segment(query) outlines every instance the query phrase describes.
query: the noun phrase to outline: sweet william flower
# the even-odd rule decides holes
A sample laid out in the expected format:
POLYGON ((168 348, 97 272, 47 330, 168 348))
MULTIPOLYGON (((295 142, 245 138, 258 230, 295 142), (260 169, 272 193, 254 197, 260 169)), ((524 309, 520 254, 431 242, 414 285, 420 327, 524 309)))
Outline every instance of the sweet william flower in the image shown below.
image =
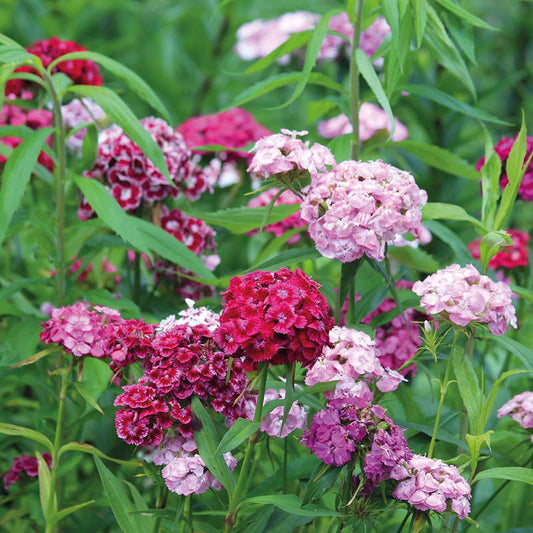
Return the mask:
MULTIPOLYGON (((14 459, 12 466, 8 472, 3 477, 5 491, 7 491, 13 483, 19 481, 21 475, 24 474, 30 477, 38 477, 38 462, 35 456, 22 455, 14 459)), ((51 455, 48 453, 43 453, 42 456, 49 468, 51 467, 52 459, 51 455)))
MULTIPOLYGON (((526 391, 516 395, 499 409, 497 415, 499 419, 505 416, 510 416, 524 428, 529 429, 533 428, 533 391, 526 391)), ((533 432, 531 438, 533 443, 533 432)))

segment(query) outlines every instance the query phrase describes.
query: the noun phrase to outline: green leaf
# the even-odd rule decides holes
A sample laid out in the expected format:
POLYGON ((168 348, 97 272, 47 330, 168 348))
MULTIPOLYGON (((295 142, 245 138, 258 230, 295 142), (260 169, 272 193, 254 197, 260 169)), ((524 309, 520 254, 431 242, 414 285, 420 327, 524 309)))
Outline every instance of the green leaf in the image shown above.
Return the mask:
POLYGON ((93 446, 85 443, 79 442, 69 442, 61 447, 58 454, 59 458, 63 453, 75 451, 85 453, 92 455, 96 458, 100 458, 105 459, 124 466, 136 467, 140 467, 141 465, 140 461, 136 459, 124 460, 114 458, 107 455, 102 452, 93 446))
POLYGON ((55 66, 61 62, 77 59, 87 59, 97 63, 125 82, 132 91, 161 114, 169 123, 172 120, 164 104, 153 90, 143 79, 130 69, 124 65, 111 58, 99 53, 87 51, 80 52, 73 52, 60 56, 49 65, 47 70, 50 72, 55 66))
POLYGON ((217 454, 217 446, 218 438, 214 424, 205 408, 197 397, 193 395, 192 400, 192 409, 194 413, 200 420, 202 427, 199 431, 195 431, 194 435, 198 448, 199 453, 209 470, 226 489, 231 496, 235 488, 235 481, 231 472, 221 454, 217 454))
POLYGON ((142 530, 139 521, 128 513, 135 510, 128 496, 124 483, 117 478, 104 464, 96 455, 94 459, 104 490, 107 499, 117 523, 124 533, 137 533, 142 530))
POLYGON ((312 474, 303 497, 303 505, 307 504, 315 500, 318 500, 325 492, 329 490, 339 477, 342 467, 337 467, 333 465, 328 465, 320 463, 312 474))
POLYGON ((7 36, 7 35, 0 33, 0 43, 4 45, 17 47, 23 49, 22 45, 7 36))
POLYGON ((224 435, 217 447, 215 455, 221 455, 236 448, 253 434, 259 430, 260 422, 255 423, 250 420, 242 418, 236 419, 236 421, 224 435))
POLYGON ((436 0, 439 4, 452 13, 469 24, 471 25, 490 30, 497 30, 483 20, 474 15, 465 9, 459 4, 455 3, 450 0, 436 0))
POLYGON ((302 508, 302 502, 295 494, 277 494, 273 495, 268 495, 251 497, 243 501, 242 504, 256 504, 267 505, 271 504, 288 513, 301 516, 310 516, 314 517, 323 516, 339 516, 339 514, 333 510, 332 510, 314 505, 308 505, 302 508))
POLYGON ((475 483, 484 479, 501 479, 522 482, 533 486, 533 469, 521 467, 501 467, 499 468, 494 468, 482 471, 477 475, 473 481, 475 483))
POLYGON ((504 125, 512 125, 511 123, 504 121, 485 111, 467 104, 436 88, 422 85, 401 85, 398 89, 402 91, 406 91, 411 94, 425 98, 454 111, 478 120, 504 125))
POLYGON ((355 323, 359 322, 371 312, 378 307, 385 297, 387 293, 387 286, 384 284, 380 284, 371 290, 363 294, 361 298, 356 304, 354 318, 355 323))
POLYGON ((483 127, 485 138, 485 162, 481 169, 482 191, 482 221, 487 229, 493 229, 496 214, 498 201, 500 197, 500 186, 499 186, 501 171, 501 161, 498 155, 494 150, 491 136, 486 127, 483 127))
POLYGON ((266 68, 285 55, 295 50, 300 48, 310 40, 312 35, 312 30, 307 30, 290 35, 290 37, 279 46, 267 55, 263 57, 246 69, 244 73, 247 74, 258 72, 266 68))
POLYGON ((32 440, 41 444, 47 448, 51 452, 53 449, 53 445, 51 441, 43 434, 31 429, 25 427, 19 426, 12 424, 0 423, 0 434, 6 435, 26 438, 32 440))
POLYGON ((111 120, 121 127, 126 135, 138 146, 147 158, 158 168, 168 181, 170 185, 175 186, 170 177, 168 168, 163 153, 158 145, 130 109, 118 95, 108 88, 100 86, 76 85, 68 88, 68 91, 92 99, 104 110, 111 120))
POLYGON ((391 126, 389 134, 389 140, 395 132, 395 119, 388 99, 382 87, 371 61, 361 48, 356 49, 356 59, 357 65, 361 74, 369 86, 381 106, 387 113, 391 126))
MULTIPOLYGON (((142 522, 142 528, 143 530, 152 532, 156 517, 157 517, 158 513, 168 513, 170 512, 163 509, 158 509, 150 510, 143 498, 135 486, 131 482, 126 481, 133 499, 135 507, 135 511, 129 513, 133 514, 136 519, 142 522)), ((169 516, 174 516, 171 512, 169 516)))
POLYGON ((494 225, 494 230, 499 230, 504 227, 514 205, 519 187, 523 176, 533 156, 533 151, 527 161, 524 161, 526 156, 527 144, 527 128, 523 111, 522 114, 522 122, 520 130, 508 157, 506 167, 506 173, 509 180, 503 192, 499 208, 496 217, 494 225))
POLYGON ((294 248, 285 251, 272 258, 267 259, 250 267, 246 272, 249 272, 257 270, 275 270, 282 266, 287 266, 309 260, 317 259, 322 256, 313 248, 294 248))
POLYGON ((82 503, 65 508, 55 513, 52 518, 52 524, 55 524, 71 514, 81 509, 89 506, 97 502, 95 500, 91 500, 82 503))
POLYGON ((472 257, 468 249, 458 235, 446 226, 434 220, 424 221, 424 225, 445 244, 449 246, 453 252, 456 259, 456 262, 463 266, 473 262, 472 257))
POLYGON ((8 227, 15 212, 19 206, 42 147, 47 137, 53 132, 53 128, 44 128, 37 131, 32 135, 23 140, 21 144, 15 148, 5 164, 0 187, 0 244, 2 243, 6 235, 8 227))
POLYGON ((53 498, 53 509, 55 512, 57 504, 55 493, 51 493, 51 474, 48 466, 42 455, 38 452, 35 453, 38 464, 38 470, 39 492, 41 507, 44 515, 47 516, 47 512, 49 504, 50 498, 53 498))
POLYGON ((477 423, 479 415, 484 397, 482 393, 477 374, 474 370, 470 357, 462 350, 456 349, 452 355, 452 363, 460 394, 467 411, 471 433, 480 434, 485 428, 478 428, 477 423))
POLYGON ((499 231, 492 231, 484 235, 481 240, 479 248, 482 268, 482 272, 486 273, 491 258, 503 247, 514 244, 510 236, 507 232, 501 230, 499 231))
POLYGON ((74 388, 87 403, 101 414, 104 415, 104 412, 98 404, 91 394, 87 389, 83 383, 73 382, 74 388))
POLYGON ((393 247, 389 248, 389 255, 400 263, 420 272, 428 273, 432 273, 436 271, 440 268, 439 262, 431 255, 427 252, 419 248, 413 248, 409 246, 404 246, 400 247, 393 247))
POLYGON ((81 159, 79 163, 80 170, 86 170, 92 168, 97 158, 98 146, 98 133, 94 124, 89 124, 86 128, 86 133, 83 139, 81 159))
MULTIPOLYGON (((533 349, 532 349, 509 337, 503 336, 486 335, 480 337, 482 338, 500 345, 518 358, 528 369, 533 369, 533 349)), ((516 290, 513 287, 512 290, 516 290)))
POLYGON ((103 360, 92 357, 85 358, 83 366, 82 382, 88 394, 96 401, 109 386, 110 380, 112 375, 112 371, 109 367, 108 363, 103 360))
MULTIPOLYGON (((400 308, 397 306, 391 309, 372 318, 370 322, 370 326, 375 328, 381 326, 390 322, 397 316, 401 314, 400 308)), ((403 309, 409 309, 420 305, 420 298, 413 293, 409 296, 399 298, 401 300, 403 309)), ((410 290, 405 292, 411 292, 410 290)))
POLYGON ((296 100, 302 93, 307 84, 312 71, 315 65, 323 42, 328 30, 329 22, 333 14, 338 14, 339 10, 335 10, 329 12, 322 16, 320 20, 312 32, 312 35, 306 50, 305 61, 294 91, 290 98, 283 104, 275 109, 284 108, 296 100))
MULTIPOLYGON (((268 211, 268 206, 251 208, 249 207, 242 207, 232 208, 211 212, 198 212, 186 209, 184 211, 186 214, 202 220, 211 225, 215 225, 223 227, 234 233, 241 234, 260 228, 265 216, 268 211)), ((299 204, 285 205, 275 206, 271 208, 266 224, 270 224, 284 220, 299 210, 299 204)))
POLYGON ((456 176, 478 181, 480 178, 479 173, 470 165, 460 157, 443 148, 425 143, 416 141, 401 141, 390 144, 393 146, 405 150, 418 158, 431 167, 456 176))
POLYGON ((512 291, 520 296, 533 303, 533 290, 524 288, 514 284, 511 284, 510 287, 512 291))
POLYGON ((414 12, 415 28, 415 32, 417 44, 417 48, 421 48, 420 47, 422 43, 427 23, 426 0, 413 0, 412 5, 414 12))
POLYGON ((440 220, 463 221, 468 222, 474 226, 478 230, 484 233, 485 229, 479 220, 471 216, 461 207, 456 205, 436 202, 430 202, 425 205, 422 210, 423 216, 423 220, 440 220))

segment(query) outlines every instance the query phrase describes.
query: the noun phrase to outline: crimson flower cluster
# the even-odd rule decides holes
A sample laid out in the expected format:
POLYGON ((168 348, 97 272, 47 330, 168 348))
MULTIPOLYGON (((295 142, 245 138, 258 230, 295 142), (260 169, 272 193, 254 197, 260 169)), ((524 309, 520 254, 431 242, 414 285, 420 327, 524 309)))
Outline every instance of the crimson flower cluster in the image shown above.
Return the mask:
MULTIPOLYGON (((119 126, 114 126, 100 133, 97 159, 92 169, 83 174, 87 177, 102 180, 110 189, 115 198, 124 210, 134 210, 140 206, 142 201, 152 203, 170 196, 177 197, 181 191, 189 200, 196 200, 210 185, 209 178, 203 170, 194 163, 181 135, 177 133, 162 119, 149 117, 141 120, 143 126, 157 143, 163 152, 172 182, 176 187, 171 186, 158 168, 148 159, 137 145, 127 137, 119 126)), ((84 199, 80 204, 79 217, 85 220, 92 216, 93 211, 84 199)))
MULTIPOLYGON (((500 177, 500 187, 503 189, 508 182, 508 178, 504 168, 516 138, 506 138, 501 139, 494 148, 502 163, 502 171, 500 177)), ((522 198, 523 200, 533 202, 533 160, 526 169, 518 190, 518 196, 522 198)), ((533 151, 533 136, 527 136, 527 143, 525 161, 527 161, 533 151)), ((482 157, 478 162, 476 166, 476 170, 480 170, 485 162, 485 157, 482 157)))
POLYGON ((329 401, 326 407, 315 415, 310 428, 304 434, 301 442, 305 445, 322 461, 339 467, 358 457, 364 460, 363 472, 366 478, 368 489, 377 486, 383 480, 389 479, 395 466, 410 459, 412 455, 402 430, 387 416, 385 410, 379 406, 369 404, 359 398, 338 398, 329 401))
POLYGON ((137 384, 123 387, 124 392, 117 397, 114 404, 121 407, 116 414, 115 424, 118 436, 129 444, 149 446, 158 445, 162 440, 164 431, 174 426, 186 438, 193 437, 193 422, 190 399, 193 395, 208 402, 218 412, 231 419, 244 415, 243 399, 238 400, 247 383, 247 378, 240 361, 233 360, 229 379, 227 383, 228 357, 215 345, 213 328, 204 324, 189 325, 179 321, 170 320, 151 337, 143 335, 144 344, 141 363, 145 371, 137 384))
MULTIPOLYGON (((528 248, 529 234, 524 231, 511 229, 506 231, 512 238, 513 244, 504 248, 493 256, 489 263, 489 267, 493 269, 503 268, 512 269, 519 267, 528 267, 528 248)), ((477 240, 469 244, 468 247, 472 255, 475 259, 480 260, 480 250, 481 236, 477 240)))
MULTIPOLYGON (((38 477, 38 462, 36 456, 21 455, 23 456, 17 457, 13 460, 13 464, 9 471, 3 477, 5 491, 7 491, 11 485, 20 479, 21 473, 31 477, 38 477)), ((50 469, 52 458, 49 453, 43 453, 42 456, 50 469)))
POLYGON ((297 361, 307 366, 313 363, 321 353, 324 346, 329 345, 329 332, 333 325, 333 319, 328 315, 329 309, 326 299, 318 290, 320 285, 306 276, 299 268, 294 271, 283 268, 276 272, 267 272, 257 271, 241 276, 234 277, 230 282, 228 290, 223 293, 224 307, 220 319, 220 327, 216 334, 216 340, 226 353, 235 357, 244 357, 244 365, 247 371, 255 369, 259 361, 268 361, 274 365, 297 361))
MULTIPOLYGON (((4 126, 25 126, 33 130, 36 130, 51 126, 53 119, 53 113, 44 109, 24 109, 20 107, 5 103, 0 110, 0 125, 4 126)), ((38 162, 50 171, 53 171, 54 163, 45 151, 41 151, 38 158, 38 162)), ((14 149, 22 142, 22 138, 8 136, 1 139, 0 142, 14 149)), ((30 100, 32 96, 31 92, 25 91, 20 95, 26 100, 30 100)), ((47 144, 52 148, 52 135, 47 140, 47 144)), ((0 155, 0 163, 4 163, 6 160, 5 156, 0 155)))
MULTIPOLYGON (((98 65, 91 60, 77 59, 75 60, 69 60, 58 63, 52 70, 52 74, 60 72, 67 76, 77 85, 102 85, 102 79, 98 65)), ((86 51, 86 48, 73 41, 64 41, 54 36, 49 39, 36 42, 25 48, 28 52, 39 57, 46 69, 54 60, 64 55, 74 52, 86 51)), ((12 94, 19 96, 24 88, 26 88, 30 82, 19 79, 14 79, 7 82, 5 92, 7 95, 12 94)), ((32 67, 26 66, 16 68, 15 72, 23 72, 27 73, 38 74, 32 67)))
MULTIPOLYGON (((192 148, 197 146, 214 145, 221 145, 230 148, 242 148, 272 133, 254 120, 253 115, 246 110, 236 107, 220 113, 203 115, 192 117, 177 127, 176 131, 182 135, 188 147, 192 148)), ((227 161, 236 161, 243 158, 250 160, 253 155, 245 151, 231 151, 224 154, 223 159, 227 161)), ((195 152, 203 155, 210 153, 200 150, 195 152)))

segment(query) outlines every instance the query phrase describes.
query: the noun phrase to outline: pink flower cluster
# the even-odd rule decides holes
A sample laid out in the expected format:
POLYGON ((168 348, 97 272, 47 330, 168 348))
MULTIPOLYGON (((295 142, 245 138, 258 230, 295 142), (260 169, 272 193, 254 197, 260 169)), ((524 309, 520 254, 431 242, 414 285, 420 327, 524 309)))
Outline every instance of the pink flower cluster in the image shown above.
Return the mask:
POLYGON ((453 264, 432 274, 422 281, 417 281, 413 286, 413 291, 421 297, 421 304, 429 314, 438 315, 457 325, 465 327, 471 323, 485 323, 493 334, 502 335, 507 329, 509 324, 516 329, 517 323, 510 289, 504 282, 495 282, 488 277, 479 273, 473 265, 462 267, 457 264, 453 264))
POLYGON ((271 176, 292 180, 298 177, 306 177, 310 174, 313 175, 320 171, 325 171, 327 167, 335 164, 335 158, 328 148, 318 143, 309 146, 309 141, 304 142, 297 138, 309 134, 305 130, 301 132, 282 129, 280 134, 275 134, 264 137, 257 142, 251 151, 255 153, 248 169, 256 178, 265 179, 271 176))
POLYGON ((377 388, 384 393, 395 390, 404 379, 398 372, 384 367, 374 342, 366 333, 349 328, 336 326, 330 332, 329 337, 331 345, 324 347, 322 354, 308 371, 305 380, 306 385, 311 386, 323 382, 338 381, 334 391, 329 391, 325 393, 326 398, 349 397, 361 397, 367 400, 372 400, 372 396, 367 387, 359 385, 360 380, 370 384, 376 382, 377 388))
MULTIPOLYGON (((0 110, 0 126, 25 126, 33 130, 41 129, 52 125, 53 115, 50 111, 43 109, 25 109, 11 104, 5 103, 0 110)), ((38 162, 50 171, 53 170, 54 164, 50 156, 43 151, 41 151, 38 158, 38 162)), ((1 137, 0 142, 14 149, 22 142, 22 139, 17 137, 1 137)), ((32 94, 25 91, 22 95, 23 99, 27 100, 31 99, 32 94)), ((47 140, 47 144, 52 148, 52 135, 47 140)), ((0 163, 6 162, 6 156, 0 155, 0 163)), ((5 100, 9 101, 10 97, 5 100)))
MULTIPOLYGON (((106 115, 102 108, 89 98, 73 99, 67 104, 61 106, 61 111, 64 123, 67 128, 74 128, 83 123, 93 123, 104 119, 106 115)), ((74 152, 80 153, 87 129, 83 128, 68 137, 67 146, 74 152)))
POLYGON ((384 259, 385 245, 394 241, 396 237, 408 233, 418 238, 425 234, 421 222, 422 214, 421 210, 427 201, 427 193, 419 188, 411 175, 381 161, 358 162, 354 161, 344 161, 326 173, 320 173, 313 176, 306 197, 302 203, 301 217, 309 223, 309 233, 315 244, 318 251, 327 258, 335 258, 343 262, 351 262, 365 255, 379 261, 384 259))
MULTIPOLYGON (((215 114, 210 114, 192 117, 177 127, 176 131, 182 135, 188 148, 205 145, 221 145, 230 148, 243 148, 265 136, 269 135, 271 132, 255 121, 252 114, 242 108, 233 108, 229 110, 215 114)), ((243 158, 250 160, 251 156, 247 151, 228 151, 220 155, 224 161, 233 161, 243 158)), ((203 155, 211 152, 194 151, 203 155)))
MULTIPOLYGON (((383 324, 375 329, 375 346, 379 354, 381 364, 385 367, 396 370, 415 355, 422 342, 420 337, 419 324, 428 319, 426 315, 412 308, 404 309, 403 318, 401 314, 393 318, 390 322, 383 324)), ((385 298, 381 304, 360 322, 368 325, 375 316, 388 312, 397 307, 396 303, 393 298, 385 298)), ((413 284, 406 280, 399 280, 396 284, 399 289, 411 289, 413 284)), ((414 375, 416 371, 416 362, 402 370, 401 374, 406 375, 410 372, 414 375)))
MULTIPOLYGON (((287 41, 293 34, 313 29, 320 19, 320 15, 304 11, 299 11, 285 14, 277 18, 266 20, 258 19, 243 25, 237 30, 237 42, 235 46, 235 50, 238 56, 245 60, 252 60, 264 57, 287 41)), ((376 52, 387 34, 391 32, 390 28, 383 17, 378 17, 368 28, 361 33, 360 46, 366 54, 370 57, 376 52)), ((334 60, 339 59, 350 49, 347 40, 335 35, 326 35, 318 55, 318 60, 334 60)), ((350 40, 353 38, 354 29, 346 12, 332 16, 328 28, 345 36, 350 40)), ((281 64, 288 64, 293 54, 286 54, 277 61, 281 64)), ((294 54, 301 57, 300 50, 294 54)))
POLYGON ((390 478, 396 465, 409 460, 412 456, 402 430, 387 416, 385 410, 379 406, 370 404, 358 398, 338 398, 330 401, 325 408, 315 415, 310 428, 304 434, 301 442, 305 445, 324 463, 342 466, 354 458, 364 459, 363 472, 367 481, 367 486, 370 490, 382 481, 390 478))
POLYGON ((393 469, 392 478, 400 481, 393 492, 394 498, 406 501, 416 509, 423 511, 432 510, 438 512, 451 511, 457 514, 460 519, 466 518, 470 511, 471 488, 467 481, 463 478, 455 466, 446 464, 441 461, 414 454, 407 464, 400 464, 393 469))
MULTIPOLYGON (((51 75, 59 72, 67 76, 73 81, 75 85, 102 85, 102 79, 99 66, 91 60, 76 59, 61 62, 52 69, 51 75)), ((49 39, 35 42, 26 48, 27 52, 37 56, 41 59, 44 68, 46 68, 56 59, 64 55, 74 52, 86 51, 86 48, 73 41, 64 41, 54 36, 49 39)), ((5 95, 13 94, 19 96, 24 89, 30 82, 20 79, 15 79, 7 81, 5 95)), ((28 66, 20 66, 14 72, 23 72, 38 75, 37 71, 28 66)))
MULTIPOLYGON (((516 137, 514 138, 502 138, 496 145, 494 149, 498 155, 502 163, 502 172, 500 178, 500 187, 503 189, 509 181, 505 169, 505 165, 515 141, 516 137)), ((533 202, 533 160, 527 168, 521 182, 518 192, 518 196, 522 198, 523 200, 533 202)), ((533 137, 529 136, 527 139, 527 144, 525 160, 526 162, 533 151, 533 137)), ((483 156, 478 162, 476 166, 476 170, 480 170, 485 162, 485 158, 483 156)))
MULTIPOLYGON (((214 342, 213 319, 208 317, 207 324, 198 324, 198 320, 188 321, 186 316, 177 322, 174 317, 167 319, 151 336, 148 331, 137 332, 134 327, 130 335, 121 337, 126 354, 122 359, 132 361, 139 358, 145 372, 136 384, 123 387, 124 392, 115 399, 115 405, 123 407, 117 412, 115 422, 118 436, 130 444, 152 446, 159 444, 163 437, 163 431, 174 425, 184 437, 193 437, 190 399, 193 395, 208 402, 215 411, 223 413, 230 420, 244 415, 244 408, 241 395, 248 381, 239 359, 233 360, 229 379, 227 384, 228 358, 214 342), (133 344, 134 353, 130 354, 132 346, 127 343, 133 344)), ((204 316, 209 314, 203 309, 204 316)))
MULTIPOLYGON (((498 418, 501 418, 508 415, 521 425, 524 428, 528 429, 533 428, 533 391, 526 391, 517 395, 516 395, 499 409, 497 414, 498 418)), ((533 432, 531 438, 533 443, 533 432)))
MULTIPOLYGON (((221 260, 216 253, 215 231, 203 221, 187 215, 178 209, 169 210, 166 206, 162 206, 160 225, 168 233, 172 235, 203 260, 207 268, 214 270, 221 260)), ((182 276, 182 274, 189 275, 194 275, 192 271, 185 270, 163 259, 157 259, 154 266, 156 280, 164 278, 176 289, 177 294, 183 298, 190 298, 196 300, 214 295, 213 288, 199 283, 182 276)))
MULTIPOLYGON (((180 435, 172 435, 168 434, 165 438, 159 448, 154 451, 151 458, 156 465, 165 465, 161 472, 167 487, 170 491, 181 495, 200 494, 204 493, 210 488, 221 490, 222 486, 208 469, 198 452, 196 443, 193 438, 186 438, 180 435)), ((227 452, 223 456, 228 467, 233 471, 237 463, 231 453, 227 452)))
MULTIPOLYGON (((135 210, 143 201, 151 203, 169 196, 177 197, 181 191, 189 200, 195 200, 208 188, 209 182, 202 169, 194 163, 181 135, 175 132, 164 120, 150 117, 140 120, 143 126, 157 143, 163 152, 172 182, 177 186, 173 188, 162 173, 143 153, 138 146, 127 137, 119 126, 114 126, 100 133, 97 159, 92 169, 83 176, 102 180, 110 189, 113 195, 124 210, 135 210)), ((79 216, 84 220, 92 216, 92 209, 85 201, 80 204, 79 216)))
MULTIPOLYGON (((385 130, 390 133, 391 129, 390 119, 385 111, 380 107, 372 103, 365 102, 361 105, 359 113, 359 136, 361 141, 365 141, 371 138, 379 131, 385 130)), ((341 114, 330 119, 318 122, 318 133, 325 138, 334 138, 346 134, 351 134, 353 130, 350 120, 345 114, 341 114)), ((408 133, 407 127, 395 118, 395 130, 391 140, 396 141, 401 141, 407 139, 408 133)))
MULTIPOLYGON (((302 220, 299 212, 296 212, 285 219, 265 226, 262 230, 273 234, 278 238, 290 230, 302 227, 307 224, 302 220)), ((260 207, 270 205, 275 196, 279 192, 279 188, 273 188, 259 194, 248 203, 248 207, 260 207)), ((285 190, 274 202, 273 206, 301 204, 300 198, 290 190, 285 190)), ((298 233, 289 238, 287 244, 294 244, 300 240, 300 234, 298 233)), ((260 230, 254 230, 248 233, 252 235, 260 230)))
POLYGON ((88 356, 102 358, 110 356, 112 351, 113 337, 116 329, 121 324, 122 320, 118 311, 102 306, 95 306, 91 310, 89 305, 83 302, 77 302, 71 306, 55 308, 51 311, 51 318, 47 321, 42 323, 43 329, 40 335, 40 340, 48 344, 55 343, 62 345, 67 352, 77 357, 88 356))
MULTIPOLYGON (((3 477, 5 491, 7 491, 11 485, 19 480, 21 473, 31 477, 38 477, 38 462, 36 456, 21 455, 23 456, 17 457, 13 460, 13 464, 9 471, 3 477)), ((43 453, 42 456, 49 468, 51 467, 52 456, 48 453, 43 453)))
POLYGON ((264 272, 258 271, 232 278, 228 290, 223 293, 224 307, 220 317, 220 327, 215 337, 220 346, 230 355, 237 358, 244 357, 244 365, 247 370, 255 369, 259 361, 268 361, 274 365, 297 361, 301 362, 304 366, 313 363, 320 354, 324 346, 329 344, 328 334, 333 324, 326 299, 319 291, 320 285, 310 279, 299 269, 293 271, 283 268, 276 272, 264 272))
MULTIPOLYGON (((284 406, 280 406, 276 407, 263 418, 259 429, 272 437, 279 437, 284 438, 297 429, 305 430, 307 426, 307 411, 305 407, 294 401, 289 411, 284 425, 283 426, 284 406)), ((257 394, 247 394, 245 404, 246 418, 253 420, 257 404, 257 394)), ((272 401, 284 399, 286 394, 285 389, 276 390, 272 389, 266 389, 264 399, 264 405, 272 401)))
MULTIPOLYGON (((510 269, 520 267, 528 267, 528 248, 529 234, 524 231, 511 229, 506 231, 512 238, 513 244, 504 248, 493 256, 488 264, 491 269, 505 268, 510 269)), ((480 249, 481 236, 477 240, 469 244, 468 247, 472 255, 475 259, 480 260, 480 249)))

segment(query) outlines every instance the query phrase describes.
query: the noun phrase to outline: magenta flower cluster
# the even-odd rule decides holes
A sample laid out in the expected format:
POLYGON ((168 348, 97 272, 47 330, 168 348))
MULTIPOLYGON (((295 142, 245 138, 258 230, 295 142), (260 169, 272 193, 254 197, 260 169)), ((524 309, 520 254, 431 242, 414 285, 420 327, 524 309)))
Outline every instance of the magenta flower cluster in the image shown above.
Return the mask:
POLYGON ((313 175, 320 171, 325 171, 327 167, 335 164, 334 156, 327 147, 315 142, 311 147, 308 141, 304 142, 299 137, 307 135, 308 131, 294 131, 282 129, 280 134, 275 134, 264 137, 257 142, 251 151, 255 153, 248 169, 256 178, 265 179, 271 176, 277 177, 283 180, 290 180, 300 177, 308 177, 309 174, 313 175))
POLYGON ((507 329, 509 325, 516 328, 517 324, 511 290, 504 282, 495 282, 485 275, 481 275, 473 265, 462 267, 457 264, 453 264, 436 272, 422 281, 415 282, 412 290, 421 297, 421 304, 429 314, 436 315, 448 320, 455 324, 463 327, 473 323, 485 323, 494 335, 502 335, 507 329))
MULTIPOLYGON (((361 141, 365 141, 371 138, 378 132, 384 130, 390 133, 391 129, 390 119, 385 111, 377 105, 369 102, 365 102, 361 104, 359 112, 359 137, 361 141)), ((347 115, 341 114, 326 120, 318 122, 318 133, 325 138, 333 138, 353 132, 353 128, 347 115)), ((395 118, 395 130, 392 136, 392 141, 401 141, 407 139, 408 133, 407 127, 395 118)))
POLYGON ((425 235, 421 221, 422 214, 421 210, 427 201, 427 193, 419 188, 411 175, 381 161, 358 162, 354 161, 344 161, 326 173, 319 173, 314 175, 302 205, 302 218, 309 223, 309 234, 314 241, 318 251, 327 258, 334 258, 344 262, 351 262, 365 255, 379 261, 384 260, 385 246, 399 236, 409 233, 416 237, 425 235))
MULTIPOLYGON (((19 480, 21 475, 24 474, 30 477, 38 477, 38 462, 35 456, 22 455, 14 459, 12 466, 8 472, 3 477, 5 491, 7 491, 11 485, 19 480)), ((43 453, 42 456, 49 468, 51 467, 52 456, 48 453, 43 453)))
POLYGON ((303 434, 302 441, 323 463, 341 466, 358 457, 364 459, 363 472, 370 488, 376 486, 383 480, 389 479, 395 466, 409 460, 412 456, 402 430, 387 416, 385 410, 379 406, 369 404, 358 398, 338 398, 329 401, 326 407, 315 415, 310 428, 303 434))
MULTIPOLYGON (((278 222, 266 225, 262 230, 273 234, 278 238, 287 232, 287 231, 305 226, 307 224, 301 218, 299 211, 278 222)), ((279 188, 273 188, 259 194, 248 203, 248 207, 260 207, 270 205, 275 196, 279 192, 279 188)), ((300 198, 290 190, 285 190, 274 202, 273 206, 301 204, 300 198)), ((294 244, 300 240, 300 234, 298 233, 289 238, 287 244, 294 244)), ((249 233, 251 235, 256 233, 260 230, 254 230, 249 233)))
MULTIPOLYGON (((508 415, 517 422, 524 428, 529 429, 533 428, 533 391, 526 391, 516 395, 498 410, 498 419, 508 415)), ((531 438, 533 443, 533 432, 531 438)))
MULTIPOLYGON (((222 491, 223 487, 208 469, 198 452, 194 438, 186 438, 178 434, 174 435, 168 434, 159 447, 154 450, 149 458, 158 466, 165 465, 161 472, 167 487, 170 491, 181 495, 200 494, 204 493, 211 488, 222 491)), ((230 470, 234 470, 237 463, 231 452, 226 452, 223 457, 230 470)))
MULTIPOLYGON (((140 120, 143 126, 162 150, 174 187, 169 184, 166 178, 156 166, 149 160, 135 143, 130 140, 119 126, 114 126, 100 133, 97 159, 92 169, 83 174, 87 177, 101 180, 111 191, 115 198, 124 210, 136 210, 143 202, 152 203, 170 196, 176 197, 181 193, 191 200, 195 200, 209 187, 210 177, 205 175, 203 170, 194 163, 181 135, 173 130, 164 120, 150 117, 140 120)), ((84 220, 92 216, 93 212, 87 202, 81 201, 79 215, 84 220)))
POLYGON ((471 488, 467 481, 463 478, 456 466, 444 464, 442 461, 414 454, 407 464, 400 464, 392 471, 392 477, 400 481, 393 492, 394 498, 406 501, 416 509, 424 511, 432 510, 437 512, 452 511, 457 514, 460 519, 466 518, 470 511, 471 488))
POLYGON ((367 388, 358 384, 360 380, 369 383, 376 383, 377 388, 383 392, 394 391, 404 379, 398 372, 384 367, 374 342, 366 333, 345 327, 335 327, 330 331, 329 338, 331 345, 324 348, 320 357, 308 371, 305 380, 306 385, 311 386, 321 382, 338 381, 334 391, 329 391, 325 393, 326 398, 347 397, 358 397, 369 398, 367 388))

